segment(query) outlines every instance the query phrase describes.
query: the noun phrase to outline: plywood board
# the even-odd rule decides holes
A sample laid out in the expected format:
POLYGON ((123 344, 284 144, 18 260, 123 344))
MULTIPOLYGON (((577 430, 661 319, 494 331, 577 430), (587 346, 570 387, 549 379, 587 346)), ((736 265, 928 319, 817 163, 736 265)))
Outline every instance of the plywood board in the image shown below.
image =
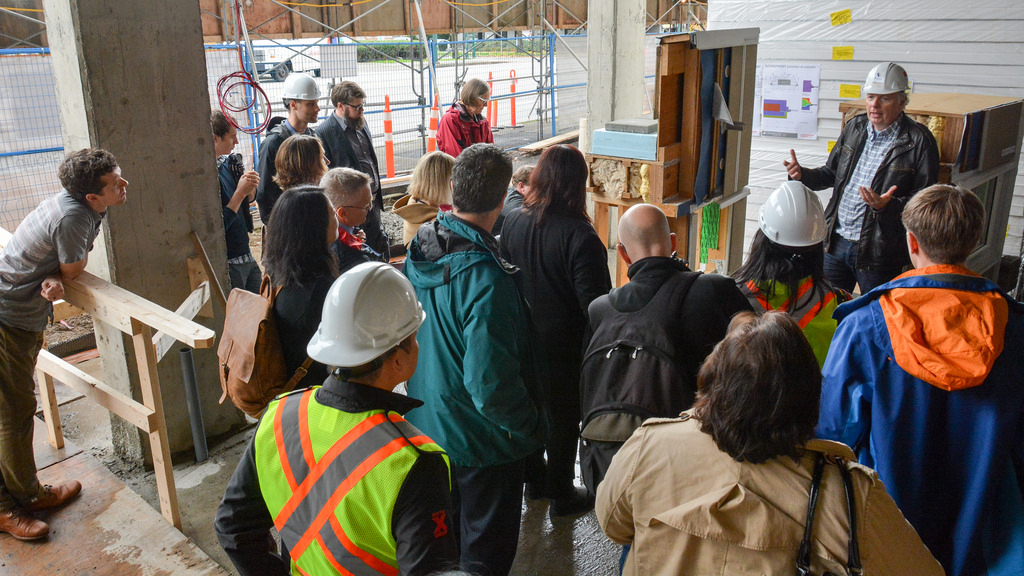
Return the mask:
POLYGON ((89 574, 93 576, 123 576, 131 574, 219 576, 229 574, 181 533, 168 524, 157 512, 106 469, 103 464, 87 453, 78 453, 49 466, 38 473, 43 483, 58 484, 75 478, 83 483, 83 491, 79 498, 62 509, 38 516, 52 526, 48 539, 32 543, 17 542, 6 534, 0 535, 0 573, 21 574, 89 574))

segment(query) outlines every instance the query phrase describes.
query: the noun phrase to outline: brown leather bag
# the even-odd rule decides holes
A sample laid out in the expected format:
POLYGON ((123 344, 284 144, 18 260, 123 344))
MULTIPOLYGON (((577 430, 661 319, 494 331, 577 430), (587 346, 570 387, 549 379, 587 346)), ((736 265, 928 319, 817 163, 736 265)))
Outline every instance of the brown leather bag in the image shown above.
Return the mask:
POLYGON ((289 378, 274 317, 274 301, 280 289, 274 289, 268 276, 264 275, 259 295, 237 288, 230 292, 226 307, 226 314, 223 332, 217 353, 220 361, 220 379, 223 392, 220 402, 229 397, 240 410, 257 419, 272 399, 283 393, 290 392, 306 374, 313 359, 308 358, 289 378))

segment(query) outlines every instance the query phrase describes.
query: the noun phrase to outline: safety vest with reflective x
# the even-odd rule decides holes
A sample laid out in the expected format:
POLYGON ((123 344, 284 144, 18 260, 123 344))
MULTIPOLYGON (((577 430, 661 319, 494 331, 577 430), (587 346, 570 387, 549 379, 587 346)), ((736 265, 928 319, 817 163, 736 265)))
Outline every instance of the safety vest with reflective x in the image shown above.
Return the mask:
POLYGON ((313 390, 285 395, 270 404, 258 427, 254 444, 258 478, 263 497, 291 557, 293 574, 307 575, 336 574, 361 576, 382 574, 397 575, 396 544, 391 528, 392 511, 404 480, 421 451, 444 452, 439 446, 399 415, 381 410, 351 413, 318 404, 313 390))
POLYGON ((775 292, 770 301, 765 297, 761 287, 751 280, 740 286, 755 311, 760 310, 766 311, 777 310, 786 312, 798 323, 813 349, 820 366, 824 363, 837 323, 831 316, 839 304, 848 299, 845 294, 827 286, 815 291, 816 298, 807 297, 807 292, 814 288, 812 277, 806 277, 798 288, 796 299, 797 306, 793 309, 789 309, 789 292, 785 284, 779 283, 775 284, 775 292))

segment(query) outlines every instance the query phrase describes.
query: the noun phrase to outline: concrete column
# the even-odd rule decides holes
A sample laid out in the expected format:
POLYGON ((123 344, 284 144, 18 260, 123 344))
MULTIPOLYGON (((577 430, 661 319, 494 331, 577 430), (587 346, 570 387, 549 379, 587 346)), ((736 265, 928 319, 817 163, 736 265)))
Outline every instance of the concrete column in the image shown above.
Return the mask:
POLYGON ((589 132, 584 140, 588 153, 591 131, 601 128, 609 121, 641 116, 644 97, 644 48, 646 24, 646 2, 642 0, 591 0, 588 4, 588 79, 587 95, 588 107, 586 128, 589 132))
MULTIPOLYGON (((175 310, 190 292, 186 260, 194 251, 188 233, 195 229, 213 259, 214 269, 226 271, 224 236, 209 118, 210 104, 199 9, 195 2, 154 3, 148 0, 43 0, 65 146, 69 151, 89 146, 107 149, 115 155, 129 184, 127 204, 111 209, 90 260, 88 270, 170 310, 175 310)), ((192 441, 176 347, 159 363, 158 370, 172 454, 190 449, 192 441)), ((220 391, 215 350, 198 350, 194 353, 207 432, 211 437, 244 425, 244 417, 230 402, 217 406, 220 391)), ((113 328, 96 326, 105 382, 140 401, 141 397, 131 340, 113 328)), ((148 459, 147 440, 135 427, 112 416, 113 441, 119 454, 132 460, 148 459)), ((223 310, 214 305, 216 318, 196 320, 219 330, 223 323, 223 310)))

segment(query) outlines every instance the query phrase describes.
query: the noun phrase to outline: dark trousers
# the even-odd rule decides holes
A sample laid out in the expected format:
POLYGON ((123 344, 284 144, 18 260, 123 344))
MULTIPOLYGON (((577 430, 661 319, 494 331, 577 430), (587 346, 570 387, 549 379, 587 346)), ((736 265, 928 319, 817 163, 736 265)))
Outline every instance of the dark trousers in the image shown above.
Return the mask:
POLYGON ((34 373, 35 362, 43 341, 43 333, 22 330, 0 323, 0 513, 9 511, 39 494, 40 486, 37 478, 33 447, 33 436, 34 416, 36 408, 34 373))
POLYGON ((479 576, 507 576, 514 561, 518 544, 522 511, 523 479, 524 460, 520 460, 513 463, 490 467, 476 468, 452 466, 454 480, 453 499, 454 525, 461 552, 461 565, 463 570, 479 576))
POLYGON ((366 220, 361 227, 366 235, 366 243, 372 248, 383 256, 385 263, 390 257, 390 240, 383 228, 381 217, 381 212, 376 200, 373 200, 373 208, 366 216, 366 220))
POLYGON ((824 274, 827 280, 834 286, 853 293, 855 285, 859 286, 860 294, 865 294, 874 288, 891 280, 902 273, 902 267, 894 267, 882 270, 870 270, 858 269, 857 262, 859 245, 844 238, 836 233, 832 234, 829 249, 824 258, 824 274))

